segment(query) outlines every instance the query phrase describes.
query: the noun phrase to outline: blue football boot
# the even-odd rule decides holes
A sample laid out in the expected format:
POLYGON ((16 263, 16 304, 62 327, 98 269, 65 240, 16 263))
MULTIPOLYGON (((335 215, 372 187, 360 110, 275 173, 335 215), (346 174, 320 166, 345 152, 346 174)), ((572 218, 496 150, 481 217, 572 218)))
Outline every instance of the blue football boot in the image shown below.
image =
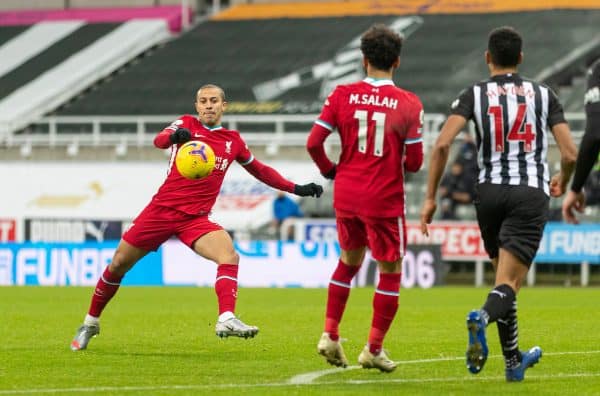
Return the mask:
POLYGON ((476 374, 482 370, 488 356, 488 349, 485 332, 486 324, 480 310, 473 310, 468 314, 466 322, 469 336, 468 345, 466 353, 466 366, 471 373, 476 374))
POLYGON ((514 368, 506 369, 505 373, 506 377, 506 381, 511 382, 515 382, 522 381, 524 377, 525 370, 529 368, 534 366, 538 362, 542 355, 542 351, 539 346, 535 346, 526 352, 521 352, 522 358, 520 364, 514 368))

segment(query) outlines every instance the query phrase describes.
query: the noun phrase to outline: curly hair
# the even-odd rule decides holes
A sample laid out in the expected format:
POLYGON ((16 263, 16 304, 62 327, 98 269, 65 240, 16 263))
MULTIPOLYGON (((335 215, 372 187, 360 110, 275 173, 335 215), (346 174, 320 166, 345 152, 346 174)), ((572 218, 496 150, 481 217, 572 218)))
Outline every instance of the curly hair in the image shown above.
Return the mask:
POLYGON ((403 41, 402 37, 392 30, 383 24, 376 24, 372 26, 362 35, 360 48, 363 54, 371 65, 377 69, 382 70, 389 70, 400 55, 403 41))

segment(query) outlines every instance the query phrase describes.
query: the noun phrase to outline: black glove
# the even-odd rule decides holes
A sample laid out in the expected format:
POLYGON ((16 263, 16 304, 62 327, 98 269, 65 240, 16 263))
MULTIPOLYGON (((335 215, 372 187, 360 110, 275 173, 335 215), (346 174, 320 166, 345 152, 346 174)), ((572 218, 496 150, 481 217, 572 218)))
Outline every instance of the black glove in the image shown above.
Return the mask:
POLYGON ((334 164, 334 165, 331 170, 327 172, 322 174, 323 177, 327 179, 334 180, 336 175, 337 165, 334 164))
POLYGON ((323 192, 323 187, 314 183, 308 183, 310 184, 301 185, 297 185, 297 183, 294 187, 294 194, 298 195, 299 196, 307 196, 320 197, 323 192))
POLYGON ((179 128, 169 136, 169 139, 173 144, 184 143, 190 140, 191 138, 191 134, 189 130, 185 128, 179 128))

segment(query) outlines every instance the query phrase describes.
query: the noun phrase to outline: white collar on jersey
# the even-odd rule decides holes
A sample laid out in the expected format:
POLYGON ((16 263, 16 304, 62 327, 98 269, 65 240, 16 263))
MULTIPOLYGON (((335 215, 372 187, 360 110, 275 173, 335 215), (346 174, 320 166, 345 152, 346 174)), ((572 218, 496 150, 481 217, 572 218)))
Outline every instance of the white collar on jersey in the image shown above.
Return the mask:
POLYGON ((395 86, 394 82, 390 79, 378 79, 371 77, 366 77, 363 81, 374 86, 379 87, 389 85, 395 86))

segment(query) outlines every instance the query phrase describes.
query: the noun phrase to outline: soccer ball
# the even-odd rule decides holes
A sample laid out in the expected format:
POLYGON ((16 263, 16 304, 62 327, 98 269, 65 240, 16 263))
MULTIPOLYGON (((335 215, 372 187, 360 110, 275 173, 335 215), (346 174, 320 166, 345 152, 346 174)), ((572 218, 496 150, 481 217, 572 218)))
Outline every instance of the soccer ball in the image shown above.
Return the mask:
POLYGON ((203 142, 197 141, 189 141, 181 146, 178 151, 176 157, 176 166, 180 174, 187 179, 200 179, 210 175, 214 168, 215 164, 215 156, 214 152, 210 146, 203 142))

